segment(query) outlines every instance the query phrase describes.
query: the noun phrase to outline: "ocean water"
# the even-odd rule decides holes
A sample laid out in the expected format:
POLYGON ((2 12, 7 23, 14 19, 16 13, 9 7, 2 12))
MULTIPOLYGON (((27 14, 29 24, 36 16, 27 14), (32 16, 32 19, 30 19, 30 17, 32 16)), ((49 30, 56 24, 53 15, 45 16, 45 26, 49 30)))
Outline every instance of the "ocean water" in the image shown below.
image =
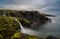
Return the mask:
POLYGON ((41 27, 39 27, 35 30, 41 33, 39 34, 38 35, 43 37, 51 35, 53 36, 60 37, 60 16, 55 16, 57 17, 51 17, 52 22, 49 22, 45 24, 41 27))
POLYGON ((45 24, 42 26, 40 26, 35 29, 24 28, 25 30, 24 29, 25 33, 24 31, 23 33, 31 35, 33 35, 41 37, 45 37, 50 35, 58 37, 60 37, 60 16, 55 16, 57 17, 50 17, 52 21, 53 22, 49 22, 45 24))

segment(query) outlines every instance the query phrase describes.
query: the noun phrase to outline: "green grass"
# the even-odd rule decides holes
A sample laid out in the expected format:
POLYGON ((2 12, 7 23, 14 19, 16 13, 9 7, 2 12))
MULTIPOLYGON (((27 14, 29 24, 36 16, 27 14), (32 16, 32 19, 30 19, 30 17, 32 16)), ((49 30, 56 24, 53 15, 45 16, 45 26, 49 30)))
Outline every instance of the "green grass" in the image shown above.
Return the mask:
POLYGON ((18 28, 19 28, 19 24, 17 23, 13 17, 8 17, 0 16, 0 39, 21 39, 19 38, 23 39, 21 38, 28 39, 39 39, 39 38, 35 36, 27 35, 25 37, 22 35, 25 35, 21 33, 18 28))

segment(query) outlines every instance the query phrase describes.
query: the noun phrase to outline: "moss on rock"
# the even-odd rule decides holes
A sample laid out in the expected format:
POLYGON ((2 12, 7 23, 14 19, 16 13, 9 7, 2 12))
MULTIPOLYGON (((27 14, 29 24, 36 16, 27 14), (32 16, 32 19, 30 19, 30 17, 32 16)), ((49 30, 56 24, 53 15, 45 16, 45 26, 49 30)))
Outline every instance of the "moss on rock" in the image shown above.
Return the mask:
POLYGON ((24 34, 21 32, 20 32, 18 28, 19 28, 19 24, 17 23, 13 17, 6 17, 0 16, 0 39, 40 39, 38 37, 29 35, 24 34))
POLYGON ((10 37, 18 30, 19 26, 19 25, 15 20, 14 18, 10 17, 4 17, 0 16, 0 36, 5 38, 6 39, 12 38, 10 37))

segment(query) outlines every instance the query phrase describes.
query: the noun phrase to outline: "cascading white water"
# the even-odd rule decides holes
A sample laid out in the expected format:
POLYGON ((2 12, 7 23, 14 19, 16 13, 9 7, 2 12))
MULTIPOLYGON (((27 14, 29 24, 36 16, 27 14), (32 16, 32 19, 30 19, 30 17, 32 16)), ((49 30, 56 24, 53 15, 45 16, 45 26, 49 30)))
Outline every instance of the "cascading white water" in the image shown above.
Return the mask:
POLYGON ((19 24, 21 29, 24 29, 21 23, 15 18, 15 19, 19 24))
POLYGON ((20 22, 15 18, 15 19, 19 24, 21 29, 20 30, 22 33, 25 32, 24 28, 20 22))
POLYGON ((6 16, 4 12, 3 15, 4 16, 6 16))
POLYGON ((31 35, 35 35, 39 34, 39 32, 37 32, 31 29, 25 28, 24 28, 20 22, 15 18, 15 19, 19 24, 21 29, 18 31, 22 31, 20 32, 31 35), (37 33, 38 34, 36 34, 36 33, 37 33))

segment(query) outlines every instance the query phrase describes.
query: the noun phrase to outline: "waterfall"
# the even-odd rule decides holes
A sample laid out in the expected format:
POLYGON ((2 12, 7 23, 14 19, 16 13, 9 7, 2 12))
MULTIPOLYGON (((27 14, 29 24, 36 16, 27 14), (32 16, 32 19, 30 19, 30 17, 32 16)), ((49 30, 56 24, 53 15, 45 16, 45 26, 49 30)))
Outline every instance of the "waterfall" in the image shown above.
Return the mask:
POLYGON ((25 28, 24 28, 20 22, 15 18, 15 19, 19 24, 21 29, 18 31, 22 31, 20 32, 31 35, 35 35, 39 34, 39 33, 31 29, 25 28))
POLYGON ((19 24, 21 29, 24 29, 21 23, 15 18, 15 19, 19 24))
POLYGON ((3 15, 4 16, 6 16, 4 12, 3 15))
POLYGON ((20 30, 22 33, 25 32, 24 28, 20 22, 15 18, 16 21, 18 22, 21 29, 20 30))

